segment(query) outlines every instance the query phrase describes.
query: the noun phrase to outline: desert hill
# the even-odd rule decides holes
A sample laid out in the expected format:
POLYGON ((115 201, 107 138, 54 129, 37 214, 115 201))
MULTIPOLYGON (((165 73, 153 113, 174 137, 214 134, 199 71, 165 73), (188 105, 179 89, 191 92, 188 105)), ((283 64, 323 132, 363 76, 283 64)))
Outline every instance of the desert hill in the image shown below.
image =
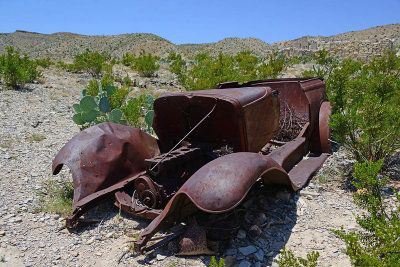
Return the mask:
POLYGON ((101 35, 93 36, 62 32, 51 34, 43 34, 18 30, 12 33, 0 33, 0 53, 4 53, 6 46, 13 46, 24 53, 29 53, 31 57, 36 58, 50 57, 56 60, 72 60, 74 54, 81 53, 87 49, 105 52, 120 58, 126 52, 137 54, 143 49, 156 55, 165 57, 171 49, 189 58, 198 53, 205 53, 216 54, 220 52, 231 54, 235 54, 241 51, 249 51, 258 56, 266 56, 273 48, 290 56, 309 55, 313 52, 323 48, 336 53, 341 57, 350 57, 367 59, 388 49, 395 49, 400 46, 400 23, 370 28, 365 30, 348 32, 328 37, 318 36, 307 36, 288 41, 282 41, 270 44, 256 38, 227 38, 215 43, 191 44, 176 45, 169 41, 153 34, 145 33, 137 33, 105 36, 101 35))

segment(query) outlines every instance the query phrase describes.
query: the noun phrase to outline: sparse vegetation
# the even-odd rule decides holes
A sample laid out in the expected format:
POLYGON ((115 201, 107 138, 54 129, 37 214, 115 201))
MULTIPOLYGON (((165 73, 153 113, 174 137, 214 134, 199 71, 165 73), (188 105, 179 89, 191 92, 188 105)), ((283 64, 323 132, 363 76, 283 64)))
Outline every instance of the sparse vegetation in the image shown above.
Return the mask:
POLYGON ((28 141, 32 143, 33 142, 39 142, 47 138, 43 135, 41 134, 37 134, 35 133, 30 135, 27 138, 28 141))
POLYGON ((343 229, 333 231, 337 236, 344 240, 346 247, 343 252, 350 257, 351 261, 354 266, 397 266, 400 261, 400 212, 399 208, 400 198, 399 194, 393 189, 393 193, 396 197, 397 204, 394 208, 388 205, 384 200, 385 199, 383 189, 387 182, 387 178, 379 177, 379 172, 383 163, 383 159, 376 162, 355 163, 354 167, 355 171, 353 184, 357 190, 353 195, 355 204, 361 208, 364 213, 355 217, 362 230, 358 231, 352 231, 348 232, 343 229))
POLYGON ((225 260, 224 258, 220 258, 218 264, 215 258, 215 256, 212 256, 211 259, 209 266, 210 267, 225 267, 225 260))
POLYGON ((371 62, 367 63, 356 61, 349 59, 345 60, 336 68, 332 70, 327 80, 328 96, 334 108, 331 118, 330 126, 332 129, 334 138, 347 147, 358 161, 376 161, 382 158, 386 158, 393 153, 396 149, 400 147, 400 58, 396 56, 394 51, 389 51, 381 58, 376 57, 371 62))
POLYGON ((72 181, 66 181, 60 182, 49 180, 44 182, 44 187, 43 185, 44 190, 39 193, 39 197, 38 206, 36 211, 41 211, 53 213, 57 213, 63 216, 69 215, 72 211, 73 191, 73 185, 72 181))
POLYGON ((35 61, 37 65, 43 67, 43 68, 47 68, 51 66, 52 65, 54 65, 54 62, 48 57, 46 58, 40 59, 36 59, 35 61))
POLYGON ((284 248, 281 252, 277 261, 278 265, 281 267, 316 267, 319 256, 319 252, 314 251, 306 255, 306 259, 299 257, 294 256, 293 252, 284 248))
POLYGON ((178 54, 171 58, 175 58, 169 70, 177 75, 180 83, 188 90, 197 90, 215 88, 218 83, 230 81, 246 82, 251 80, 275 78, 286 68, 286 63, 285 56, 273 53, 269 56, 267 61, 262 60, 253 55, 249 52, 242 52, 234 56, 227 55, 220 53, 216 57, 205 54, 200 54, 196 56, 195 63, 191 68, 187 68, 186 64, 178 54))
POLYGON ((134 59, 134 63, 132 67, 134 70, 138 71, 141 76, 146 77, 150 77, 154 76, 154 73, 158 70, 160 66, 156 64, 157 57, 153 57, 151 53, 146 54, 144 50, 142 50, 139 57, 134 59))
POLYGON ((125 53, 122 58, 121 63, 126 66, 131 66, 131 65, 135 60, 135 59, 134 55, 133 55, 129 53, 125 53))
POLYGON ((99 77, 103 69, 103 66, 110 57, 109 55, 102 53, 102 54, 97 51, 93 51, 87 50, 86 51, 80 54, 76 54, 74 60, 73 64, 67 66, 68 70, 79 71, 85 71, 89 73, 93 76, 95 77, 99 77))
POLYGON ((7 86, 9 86, 15 89, 22 88, 24 87, 26 83, 31 83, 39 78, 41 74, 37 69, 37 65, 36 61, 30 60, 28 55, 20 56, 19 51, 15 50, 13 46, 9 46, 5 48, 7 53, 0 56, 0 78, 3 79, 7 86))

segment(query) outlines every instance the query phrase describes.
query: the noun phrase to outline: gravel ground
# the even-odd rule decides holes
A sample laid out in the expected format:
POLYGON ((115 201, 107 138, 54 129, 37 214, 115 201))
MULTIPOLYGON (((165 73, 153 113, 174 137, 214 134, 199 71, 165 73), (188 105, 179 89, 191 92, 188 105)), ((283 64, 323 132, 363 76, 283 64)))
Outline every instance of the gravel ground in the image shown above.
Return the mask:
MULTIPOLYGON (((108 202, 92 211, 90 215, 99 218, 101 222, 78 231, 70 231, 62 229, 63 219, 60 215, 34 211, 40 206, 38 193, 43 190, 44 181, 53 180, 57 181, 71 179, 70 173, 66 167, 56 178, 51 173, 51 165, 53 158, 62 146, 80 130, 72 121, 72 104, 78 102, 80 90, 86 85, 90 77, 84 74, 73 74, 52 69, 44 71, 44 83, 29 85, 30 90, 19 91, 9 90, 0 91, 0 184, 0 266, 138 266, 145 265, 168 266, 209 266, 210 256, 177 257, 171 253, 171 246, 166 246, 145 257, 126 252, 137 233, 148 225, 147 221, 121 213, 108 202)), ((350 262, 348 257, 342 253, 343 243, 332 234, 329 230, 343 227, 350 230, 357 228, 353 213, 358 210, 352 201, 351 194, 341 182, 348 171, 350 162, 346 159, 344 152, 340 150, 328 159, 323 168, 305 189, 296 194, 281 187, 261 188, 262 192, 254 190, 240 208, 247 210, 244 216, 245 222, 222 256, 226 259, 227 265, 250 266, 269 266, 284 246, 293 251, 297 256, 305 256, 307 252, 316 251, 320 253, 319 266, 349 266, 350 262)))

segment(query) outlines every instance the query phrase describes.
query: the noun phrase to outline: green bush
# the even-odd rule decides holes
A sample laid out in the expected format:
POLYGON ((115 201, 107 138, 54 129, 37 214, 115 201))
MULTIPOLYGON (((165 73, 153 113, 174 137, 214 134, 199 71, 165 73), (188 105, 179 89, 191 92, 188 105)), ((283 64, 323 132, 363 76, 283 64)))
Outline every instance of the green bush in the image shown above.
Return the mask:
POLYGON ((384 56, 374 58, 370 63, 364 63, 348 59, 343 61, 338 68, 333 69, 327 80, 327 86, 329 99, 334 107, 331 119, 330 126, 333 132, 333 137, 348 148, 358 161, 376 161, 382 158, 386 158, 400 147, 400 58, 395 55, 395 51, 388 51, 384 56))
POLYGON ((153 57, 151 53, 146 54, 144 50, 142 50, 139 57, 134 59, 134 64, 131 68, 139 72, 140 75, 144 77, 152 77, 157 70, 158 70, 160 66, 156 64, 156 57, 153 57))
POLYGON ((313 65, 313 70, 307 70, 303 72, 301 76, 304 77, 318 77, 326 80, 332 72, 332 71, 338 67, 339 63, 339 58, 335 56, 330 55, 329 51, 322 49, 313 54, 312 57, 316 64, 317 65, 313 65))
POLYGON ((37 63, 34 61, 29 59, 28 55, 20 56, 19 51, 15 50, 11 45, 6 48, 7 53, 0 56, 0 77, 5 81, 6 85, 10 86, 13 88, 23 88, 26 83, 30 83, 37 79, 41 74, 37 69, 37 63))
POLYGON ((133 86, 134 84, 134 83, 127 74, 123 79, 122 82, 123 85, 129 87, 133 86))
POLYGON ((54 65, 54 62, 48 57, 46 58, 40 59, 36 59, 35 61, 37 65, 43 67, 43 68, 47 68, 52 65, 54 65))
POLYGON ((280 267, 316 267, 319 256, 319 252, 315 252, 315 251, 312 252, 307 254, 305 259, 301 257, 295 257, 293 253, 289 250, 286 250, 286 248, 283 248, 278 260, 276 261, 280 267))
POLYGON ((215 256, 212 256, 211 259, 209 266, 210 267, 225 267, 225 260, 224 258, 220 258, 219 262, 217 264, 216 258, 215 260, 215 256))
POLYGON ((85 71, 95 77, 99 77, 103 68, 103 64, 110 58, 110 56, 106 54, 101 54, 97 51, 93 51, 87 50, 83 53, 75 55, 74 61, 72 65, 68 66, 69 70, 78 71, 85 71))
POLYGON ((121 63, 126 66, 131 66, 131 65, 135 60, 135 59, 134 55, 127 53, 125 54, 124 54, 122 58, 121 63))
POLYGON ((270 55, 267 62, 264 62, 260 59, 250 53, 245 51, 233 56, 227 55, 220 53, 216 57, 205 54, 200 54, 196 56, 194 65, 190 68, 186 68, 186 63, 181 59, 180 55, 175 55, 174 58, 175 58, 169 70, 177 75, 180 83, 188 90, 197 90, 215 88, 219 82, 237 81, 241 83, 248 81, 259 79, 263 79, 276 78, 286 67, 286 62, 285 57, 274 53, 270 55))
POLYGON ((130 126, 138 128, 143 129, 150 133, 153 133, 153 128, 152 130, 151 125, 154 113, 153 109, 154 97, 149 94, 143 94, 136 98, 130 98, 121 108, 123 112, 124 116, 128 122, 130 126))
POLYGON ((387 206, 382 191, 387 182, 387 178, 377 177, 383 164, 383 160, 376 162, 355 163, 354 168, 354 180, 353 184, 358 190, 353 195, 355 204, 361 208, 365 213, 356 217, 357 223, 361 226, 361 231, 347 232, 343 229, 333 231, 337 236, 344 240, 346 247, 344 251, 350 258, 353 265, 358 266, 398 266, 400 259, 400 212, 399 208, 400 198, 399 194, 394 190, 393 191, 397 199, 395 208, 387 206))
POLYGON ((257 79, 273 79, 278 77, 280 73, 286 69, 287 65, 286 56, 278 54, 275 50, 268 56, 268 60, 269 59, 267 63, 263 63, 259 66, 257 71, 258 71, 257 79))

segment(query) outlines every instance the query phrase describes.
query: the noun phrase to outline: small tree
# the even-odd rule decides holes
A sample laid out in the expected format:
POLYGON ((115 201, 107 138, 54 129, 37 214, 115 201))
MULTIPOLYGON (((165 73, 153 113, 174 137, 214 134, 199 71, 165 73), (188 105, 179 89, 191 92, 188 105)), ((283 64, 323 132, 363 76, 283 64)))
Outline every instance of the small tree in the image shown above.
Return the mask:
POLYGON ((4 80, 7 85, 16 88, 22 88, 27 83, 32 82, 42 75, 37 69, 37 63, 29 59, 28 55, 25 54, 23 57, 20 56, 19 51, 15 50, 11 45, 6 48, 7 53, 0 56, 0 75, 4 80))
POLYGON ((106 61, 106 60, 110 58, 109 55, 105 54, 101 54, 97 51, 91 52, 93 51, 87 50, 83 53, 75 55, 74 61, 71 67, 71 69, 75 70, 76 71, 86 71, 90 74, 95 77, 99 77, 101 73, 103 66, 103 65, 106 61))
POLYGON ((144 50, 142 50, 139 57, 135 59, 134 64, 131 68, 137 71, 138 71, 141 76, 146 77, 152 77, 157 70, 158 70, 160 66, 156 64, 156 57, 153 57, 151 53, 146 54, 144 50))

